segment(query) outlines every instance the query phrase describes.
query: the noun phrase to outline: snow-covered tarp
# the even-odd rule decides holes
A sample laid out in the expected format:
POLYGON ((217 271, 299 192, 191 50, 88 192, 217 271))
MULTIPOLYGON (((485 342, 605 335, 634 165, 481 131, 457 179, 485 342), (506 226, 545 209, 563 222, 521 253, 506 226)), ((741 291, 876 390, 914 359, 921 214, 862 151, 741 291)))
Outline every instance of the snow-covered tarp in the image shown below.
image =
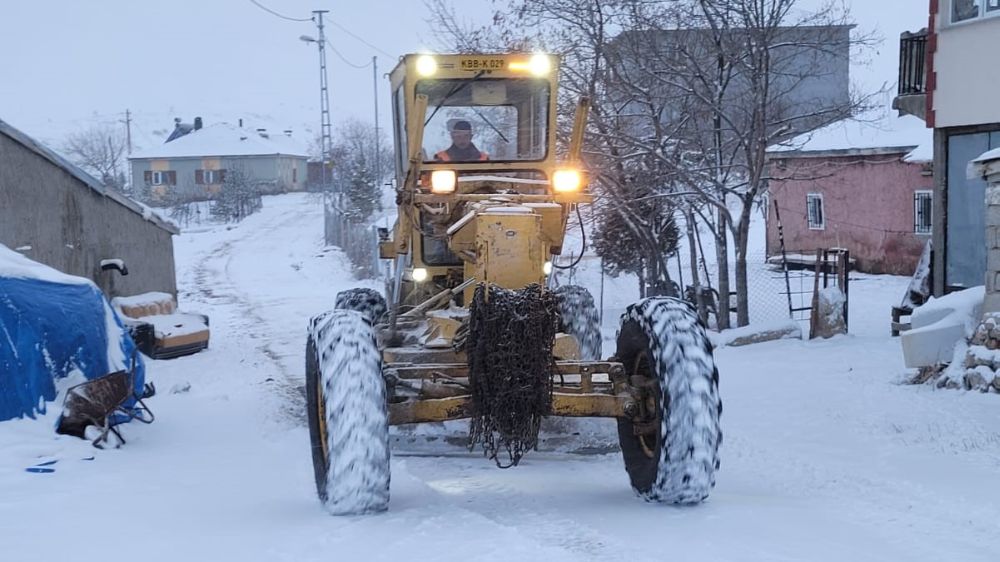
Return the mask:
MULTIPOLYGON (((65 274, 31 260, 0 244, 0 421, 46 413, 46 402, 56 399, 56 380, 78 371, 89 380, 129 367, 136 347, 119 318, 96 285, 86 279, 65 274)), ((140 356, 136 354, 135 390, 140 394, 144 383, 144 366, 140 356)))

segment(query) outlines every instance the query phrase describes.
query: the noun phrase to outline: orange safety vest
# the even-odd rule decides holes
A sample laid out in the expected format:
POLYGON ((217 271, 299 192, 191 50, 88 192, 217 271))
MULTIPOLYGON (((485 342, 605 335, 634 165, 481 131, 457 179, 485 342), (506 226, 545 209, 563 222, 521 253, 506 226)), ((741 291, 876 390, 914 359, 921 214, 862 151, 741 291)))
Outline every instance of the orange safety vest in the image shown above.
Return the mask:
MULTIPOLYGON (((435 154, 435 159, 439 161, 446 162, 450 162, 451 160, 447 150, 442 150, 435 154)), ((485 161, 489 160, 488 153, 479 150, 479 161, 485 161)))

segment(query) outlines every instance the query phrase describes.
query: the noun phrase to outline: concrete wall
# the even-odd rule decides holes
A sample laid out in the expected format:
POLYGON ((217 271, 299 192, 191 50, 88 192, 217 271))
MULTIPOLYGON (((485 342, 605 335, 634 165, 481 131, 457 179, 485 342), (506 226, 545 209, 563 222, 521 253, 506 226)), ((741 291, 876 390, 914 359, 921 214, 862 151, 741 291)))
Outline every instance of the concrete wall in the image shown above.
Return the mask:
MULTIPOLYGON (((774 41, 776 46, 771 52, 770 103, 770 120, 781 119, 789 138, 846 117, 846 109, 850 103, 850 26, 807 26, 799 28, 780 28, 774 41)), ((625 79, 657 93, 666 101, 686 93, 672 85, 648 78, 649 69, 671 64, 682 66, 690 62, 678 54, 682 47, 692 53, 710 52, 711 33, 700 29, 680 29, 654 32, 641 31, 621 33, 610 44, 625 61, 625 79)), ((737 67, 725 92, 726 114, 736 114, 759 95, 744 72, 737 67)), ((666 103, 663 115, 664 123, 682 118, 684 109, 672 103, 666 103)), ((626 115, 633 111, 643 115, 647 110, 632 102, 622 113, 626 115)), ((715 61, 710 56, 699 63, 710 69, 715 61)), ((733 40, 741 40, 738 29, 733 40)), ((645 127, 639 119, 636 126, 645 127)))
POLYGON ((266 155, 262 156, 187 158, 153 159, 131 159, 133 186, 145 186, 144 172, 149 171, 176 171, 176 186, 149 186, 153 199, 169 199, 168 195, 173 194, 184 200, 206 200, 221 189, 221 185, 200 185, 195 183, 195 171, 209 169, 213 170, 242 168, 249 176, 262 183, 265 193, 276 193, 305 190, 307 172, 306 167, 306 158, 280 155, 266 155))
POLYGON ((932 190, 934 178, 922 174, 924 165, 901 162, 902 154, 872 156, 803 157, 772 161, 769 194, 767 233, 768 256, 780 254, 774 207, 775 200, 780 207, 786 251, 814 253, 817 248, 844 247, 850 251, 860 270, 875 273, 912 274, 925 244, 931 234, 914 234, 914 193, 919 190, 932 190), (810 230, 807 217, 807 196, 810 192, 822 194, 826 227, 822 230, 810 230))
POLYGON ((146 219, 139 213, 116 200, 97 191, 51 161, 5 134, 0 133, 0 242, 12 249, 31 247, 20 251, 26 256, 64 272, 93 280, 109 297, 159 291, 176 294, 175 268, 171 233, 146 219), (122 258, 129 270, 129 276, 100 271, 100 259, 122 258))
POLYGON ((936 76, 936 87, 933 94, 933 108, 935 112, 935 127, 941 128, 989 123, 1000 123, 1000 103, 998 99, 998 59, 997 48, 1000 41, 1000 11, 992 16, 951 24, 951 5, 954 0, 941 0, 941 10, 936 19, 937 42, 933 65, 936 76))

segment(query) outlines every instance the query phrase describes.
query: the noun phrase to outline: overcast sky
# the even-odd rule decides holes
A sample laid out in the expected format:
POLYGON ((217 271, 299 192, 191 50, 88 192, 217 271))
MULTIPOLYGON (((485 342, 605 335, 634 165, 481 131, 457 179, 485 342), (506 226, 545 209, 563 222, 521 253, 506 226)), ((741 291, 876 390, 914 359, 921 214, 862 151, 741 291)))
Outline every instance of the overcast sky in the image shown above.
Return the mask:
MULTIPOLYGON (((316 47, 299 41, 300 34, 316 36, 315 23, 288 21, 268 13, 246 0, 0 0, 0 118, 49 143, 58 143, 68 133, 95 122, 114 123, 129 109, 136 115, 136 143, 158 142, 157 135, 171 128, 174 115, 189 122, 197 114, 209 121, 246 119, 247 125, 316 130, 319 122, 318 56, 316 47)), ((295 18, 308 18, 312 9, 328 9, 328 39, 346 61, 328 49, 330 92, 334 123, 352 114, 371 122, 373 78, 371 67, 356 69, 378 55, 381 121, 388 124, 387 82, 384 77, 402 53, 431 50, 439 44, 431 32, 422 0, 257 0, 281 14, 295 18)), ((871 66, 856 71, 854 77, 868 84, 878 81, 895 82, 899 32, 926 26, 928 0, 854 0, 852 11, 862 29, 876 29, 886 38, 871 66)), ((490 0, 461 0, 460 13, 465 20, 487 22, 492 11, 490 0)))

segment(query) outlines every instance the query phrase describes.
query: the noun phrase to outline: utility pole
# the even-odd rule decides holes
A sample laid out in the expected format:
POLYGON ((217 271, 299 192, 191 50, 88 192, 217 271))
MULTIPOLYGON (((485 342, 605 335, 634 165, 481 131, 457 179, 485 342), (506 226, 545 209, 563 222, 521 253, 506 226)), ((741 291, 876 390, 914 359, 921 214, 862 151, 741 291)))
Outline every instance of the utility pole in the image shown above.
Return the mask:
MULTIPOLYGON (((133 191, 132 176, 132 163, 130 159, 126 157, 126 172, 128 175, 125 184, 121 187, 130 195, 134 195, 133 191)), ((130 157, 132 152, 131 129, 131 116, 130 111, 127 107, 125 114, 126 135, 127 141, 127 153, 130 157)))
POLYGON ((375 161, 374 159, 374 177, 375 187, 381 191, 380 148, 379 126, 378 103, 378 81, 377 56, 372 56, 373 78, 374 120, 375 127, 374 146, 375 161))
POLYGON ((316 21, 318 28, 318 38, 317 43, 319 52, 320 70, 321 118, 321 157, 322 183, 325 194, 329 189, 329 175, 328 168, 332 146, 332 127, 330 117, 329 95, 327 75, 326 50, 326 41, 324 29, 323 16, 329 10, 316 10, 312 12, 316 17, 316 21))
POLYGON ((128 153, 130 156, 132 152, 131 129, 131 121, 130 110, 126 108, 126 119, 125 119, 127 138, 127 147, 128 153))

